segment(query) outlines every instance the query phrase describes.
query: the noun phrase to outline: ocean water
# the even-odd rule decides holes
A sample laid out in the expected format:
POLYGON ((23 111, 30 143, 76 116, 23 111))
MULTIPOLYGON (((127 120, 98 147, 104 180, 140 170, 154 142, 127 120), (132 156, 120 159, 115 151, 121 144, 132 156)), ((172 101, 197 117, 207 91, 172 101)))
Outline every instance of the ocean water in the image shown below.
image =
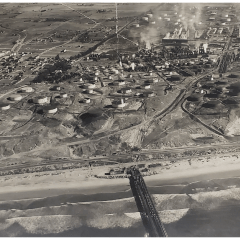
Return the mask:
MULTIPOLYGON (((131 191, 123 191, 123 192, 91 194, 92 195, 74 194, 59 195, 51 197, 27 199, 27 200, 4 201, 0 202, 0 236, 3 237, 116 237, 144 237, 145 230, 143 225, 133 197, 131 191)), ((155 203, 156 208, 169 236, 172 237, 240 237, 240 231, 239 225, 240 219, 240 178, 228 178, 226 179, 217 179, 200 181, 192 183, 182 183, 177 185, 149 186, 149 191, 155 203)))

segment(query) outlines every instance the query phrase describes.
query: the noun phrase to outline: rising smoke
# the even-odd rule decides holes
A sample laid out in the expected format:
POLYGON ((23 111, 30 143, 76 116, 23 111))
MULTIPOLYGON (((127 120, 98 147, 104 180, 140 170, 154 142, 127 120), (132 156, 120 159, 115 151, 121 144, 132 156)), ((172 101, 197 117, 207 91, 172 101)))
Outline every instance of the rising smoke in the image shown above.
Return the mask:
POLYGON ((148 19, 149 25, 145 30, 141 32, 140 36, 141 40, 140 41, 146 43, 146 48, 151 48, 151 44, 158 43, 160 35, 165 35, 165 38, 170 38, 169 30, 179 29, 182 28, 186 31, 188 30, 195 31, 198 29, 201 23, 202 6, 201 3, 177 3, 175 5, 171 4, 167 7, 172 11, 166 11, 163 7, 154 9, 152 12, 153 16, 148 19), (154 24, 150 24, 154 22, 154 24))

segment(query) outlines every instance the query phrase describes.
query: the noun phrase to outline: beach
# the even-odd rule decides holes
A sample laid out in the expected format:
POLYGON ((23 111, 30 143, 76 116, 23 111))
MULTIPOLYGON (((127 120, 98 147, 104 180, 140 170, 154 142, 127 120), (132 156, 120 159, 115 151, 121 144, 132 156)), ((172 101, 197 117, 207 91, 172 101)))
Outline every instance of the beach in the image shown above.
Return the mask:
MULTIPOLYGON (((106 166, 91 170, 87 169, 75 169, 60 171, 23 174, 1 177, 0 216, 2 223, 0 230, 0 236, 18 236, 25 237, 29 236, 36 237, 40 236, 55 237, 70 236, 79 237, 116 237, 120 236, 135 237, 141 237, 146 234, 127 178, 109 179, 96 178, 90 174, 96 174, 106 171, 106 166)), ((143 177, 155 204, 156 208, 169 236, 239 236, 240 232, 237 230, 238 215, 235 209, 239 209, 240 191, 240 165, 237 156, 224 156, 203 157, 199 159, 191 159, 191 165, 188 160, 172 162, 172 164, 167 163, 158 169, 159 174, 143 177), (227 231, 222 231, 226 225, 227 231)))
MULTIPOLYGON (((11 176, 0 176, 1 193, 0 200, 9 200, 38 197, 59 195, 60 194, 89 194, 122 192, 130 190, 129 180, 127 178, 107 179, 102 179, 89 176, 89 169, 74 169, 70 170, 64 170, 55 171, 54 174, 50 172, 22 174, 11 176)), ((209 157, 201 157, 201 160, 197 159, 191 160, 191 166, 187 160, 179 161, 172 163, 170 167, 164 167, 158 169, 159 174, 144 177, 147 186, 156 186, 178 184, 185 182, 191 183, 192 182, 213 179, 237 177, 240 176, 240 161, 236 155, 225 155, 223 156, 214 156, 209 159, 209 157)), ((98 167, 91 173, 96 174, 105 170, 106 170, 106 167, 98 167)))

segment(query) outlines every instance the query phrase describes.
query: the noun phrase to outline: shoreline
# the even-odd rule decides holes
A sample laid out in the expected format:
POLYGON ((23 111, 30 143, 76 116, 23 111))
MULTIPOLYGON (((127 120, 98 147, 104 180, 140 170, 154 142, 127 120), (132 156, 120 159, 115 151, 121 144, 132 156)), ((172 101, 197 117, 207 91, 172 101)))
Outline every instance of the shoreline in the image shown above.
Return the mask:
MULTIPOLYGON (((1 189, 0 201, 15 200, 36 198, 40 197, 41 198, 69 194, 75 194, 92 195, 97 194, 118 193, 131 191, 128 178, 106 179, 102 179, 90 177, 91 178, 86 178, 79 169, 69 171, 61 172, 61 175, 53 176, 43 176, 37 177, 32 174, 26 174, 10 177, 4 181, 5 185, 1 189), (21 181, 17 180, 21 177, 21 181)), ((240 177, 240 161, 235 161, 231 156, 226 159, 215 157, 215 159, 206 162, 194 161, 190 167, 187 161, 177 162, 169 169, 163 169, 160 173, 153 175, 144 177, 147 187, 158 187, 166 185, 188 184, 194 182, 215 179, 240 177)))

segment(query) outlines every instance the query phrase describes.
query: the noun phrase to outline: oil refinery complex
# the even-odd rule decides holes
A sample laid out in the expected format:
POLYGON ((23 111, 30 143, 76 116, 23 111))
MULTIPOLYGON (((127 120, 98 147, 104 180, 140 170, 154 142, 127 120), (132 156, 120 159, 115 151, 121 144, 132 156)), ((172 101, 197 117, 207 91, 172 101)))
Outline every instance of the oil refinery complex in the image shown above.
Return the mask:
MULTIPOLYGON (((27 236, 35 236, 33 222, 37 220, 37 234, 48 234, 54 236, 60 232, 76 232, 86 223, 87 231, 103 233, 107 225, 125 233, 141 225, 142 231, 151 237, 168 237, 178 233, 175 229, 183 228, 187 221, 196 227, 196 236, 205 236, 210 230, 204 233, 198 224, 213 216, 220 219, 214 204, 216 197, 221 208, 228 200, 222 194, 226 191, 232 205, 234 197, 240 195, 235 191, 240 185, 234 177, 225 183, 221 178, 197 182, 198 177, 214 174, 236 172, 240 151, 240 38, 239 3, 75 3, 0 3, 0 180, 9 203, 0 202, 4 214, 0 234, 15 236, 12 232, 14 226, 21 232, 28 228, 27 236), (34 200, 27 198, 33 189, 34 200), (192 215, 200 214, 195 224, 192 215), (92 190, 94 203, 88 199, 92 190), (63 188, 65 192, 60 197, 56 197, 63 188), (51 218, 45 218, 46 212, 51 212, 51 218), (17 203, 10 197, 22 199, 17 203), (47 208, 52 200, 51 211, 47 208), (19 193, 13 192, 19 186, 19 193), (118 195, 124 197, 115 201, 118 195), (31 207, 31 211, 21 212, 31 207), (120 226, 120 218, 125 222, 120 226)), ((181 234, 190 234, 188 229, 181 234)), ((78 231, 85 235, 85 229, 78 231)))
MULTIPOLYGON (((5 29, 1 31, 1 39, 14 39, 1 54, 1 78, 0 111, 1 115, 0 136, 1 145, 0 152, 2 159, 9 159, 1 164, 0 171, 2 175, 39 171, 49 169, 76 168, 90 165, 95 166, 111 165, 108 171, 95 177, 111 178, 115 176, 125 176, 122 170, 111 170, 131 166, 134 159, 143 163, 145 174, 150 175, 157 171, 153 166, 159 166, 159 159, 171 160, 182 146, 193 147, 202 147, 209 151, 210 145, 228 146, 229 141, 238 143, 238 130, 237 126, 239 99, 239 61, 240 37, 239 24, 236 12, 236 7, 228 4, 168 4, 150 4, 145 11, 136 10, 126 17, 124 13, 129 4, 110 4, 107 12, 99 10, 98 3, 91 8, 84 6, 92 15, 87 17, 81 13, 81 6, 76 4, 71 6, 56 4, 60 11, 68 10, 74 12, 74 16, 67 15, 55 20, 49 17, 51 9, 45 6, 40 22, 38 15, 34 15, 34 24, 48 30, 35 35, 22 26, 28 26, 31 31, 34 27, 31 21, 18 26, 13 32, 5 29), (165 149, 173 149, 172 153, 167 156, 165 149), (38 154, 37 160, 33 164, 31 158, 38 154), (58 24, 54 29, 52 21, 58 24), (81 17, 81 25, 76 21, 81 17), (122 174, 111 174, 115 172, 122 174)), ((18 25, 29 10, 18 12, 15 4, 13 10, 20 19, 18 25)), ((7 14, 9 7, 5 4, 2 10, 7 14)), ((7 24, 18 24, 10 19, 7 24)), ((188 156, 184 151, 179 158, 188 156)), ((212 152, 219 151, 217 147, 212 152)))

